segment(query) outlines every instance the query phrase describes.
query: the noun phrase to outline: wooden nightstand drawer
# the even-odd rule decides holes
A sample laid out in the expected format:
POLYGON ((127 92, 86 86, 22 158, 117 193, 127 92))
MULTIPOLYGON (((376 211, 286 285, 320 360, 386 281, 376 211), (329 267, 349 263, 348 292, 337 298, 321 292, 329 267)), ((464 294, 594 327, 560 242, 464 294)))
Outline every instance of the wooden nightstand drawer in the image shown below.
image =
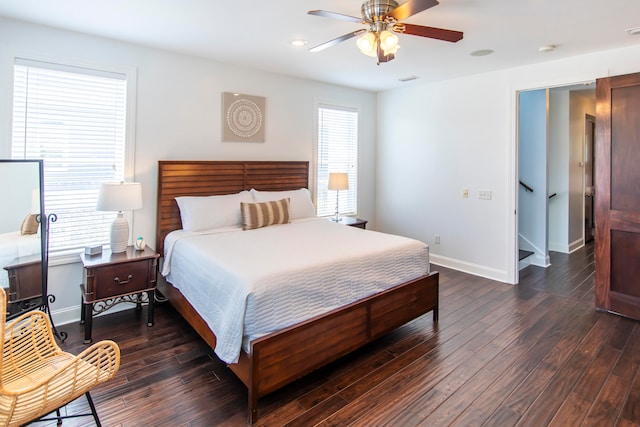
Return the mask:
POLYGON ((140 251, 135 250, 131 245, 123 252, 113 254, 110 250, 104 250, 101 254, 93 255, 79 254, 84 267, 84 283, 80 285, 82 297, 81 323, 85 323, 85 336, 84 343, 91 342, 92 319, 94 314, 99 314, 120 303, 134 303, 139 311, 143 303, 148 303, 148 311, 147 326, 153 326, 154 298, 157 276, 157 267, 159 255, 149 247, 140 251))
POLYGON ((134 292, 148 289, 150 287, 148 275, 149 266, 148 262, 135 262, 108 266, 93 270, 94 274, 94 280, 98 285, 94 288, 95 295, 95 299, 109 298, 134 292))
POLYGON ((15 259, 8 265, 4 267, 8 274, 9 283, 8 302, 18 302, 42 296, 42 260, 39 254, 32 256, 20 257, 15 259))

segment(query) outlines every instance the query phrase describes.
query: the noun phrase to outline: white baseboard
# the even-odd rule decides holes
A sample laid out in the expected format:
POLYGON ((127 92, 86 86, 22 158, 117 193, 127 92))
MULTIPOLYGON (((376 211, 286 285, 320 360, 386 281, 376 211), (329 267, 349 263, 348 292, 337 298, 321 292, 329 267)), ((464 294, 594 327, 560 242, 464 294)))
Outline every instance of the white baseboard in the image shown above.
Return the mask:
POLYGON ((584 240, 581 238, 569 244, 569 249, 568 253, 572 253, 581 248, 584 246, 584 240))
POLYGON ((569 254, 576 251, 584 246, 584 240, 580 238, 568 244, 553 243, 551 241, 549 244, 549 250, 551 251, 558 252, 566 254, 569 254))
POLYGON ((477 264, 462 261, 430 253, 430 262, 433 264, 461 271, 478 276, 487 278, 505 283, 509 283, 508 277, 506 271, 492 268, 477 264))
POLYGON ((541 267, 547 268, 551 265, 549 255, 545 256, 537 254, 533 254, 535 255, 530 256, 531 260, 531 264, 534 265, 541 267))

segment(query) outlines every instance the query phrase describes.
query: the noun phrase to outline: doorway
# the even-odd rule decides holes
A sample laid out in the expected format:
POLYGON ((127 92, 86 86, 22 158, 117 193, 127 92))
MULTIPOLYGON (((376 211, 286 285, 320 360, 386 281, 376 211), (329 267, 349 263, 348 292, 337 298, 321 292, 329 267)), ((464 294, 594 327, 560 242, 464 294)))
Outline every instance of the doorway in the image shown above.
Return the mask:
POLYGON ((517 146, 516 221, 517 257, 521 254, 520 249, 531 250, 533 254, 517 263, 515 278, 517 283, 519 270, 531 264, 546 267, 550 265, 549 250, 569 254, 585 245, 593 237, 593 169, 595 129, 595 88, 581 84, 559 87, 554 87, 521 91, 517 93, 517 146), (523 243, 534 242, 533 247, 522 247, 523 243), (534 191, 528 191, 523 183, 534 191))

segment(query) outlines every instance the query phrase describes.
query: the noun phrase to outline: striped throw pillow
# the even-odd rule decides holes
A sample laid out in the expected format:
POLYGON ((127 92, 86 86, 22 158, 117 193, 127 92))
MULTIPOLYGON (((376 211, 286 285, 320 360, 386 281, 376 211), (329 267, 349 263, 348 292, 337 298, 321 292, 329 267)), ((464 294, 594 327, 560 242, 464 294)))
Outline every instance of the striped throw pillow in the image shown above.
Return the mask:
POLYGON ((250 230, 276 224, 284 224, 289 223, 289 209, 290 199, 286 198, 281 200, 258 203, 247 203, 241 202, 241 209, 243 230, 250 230))

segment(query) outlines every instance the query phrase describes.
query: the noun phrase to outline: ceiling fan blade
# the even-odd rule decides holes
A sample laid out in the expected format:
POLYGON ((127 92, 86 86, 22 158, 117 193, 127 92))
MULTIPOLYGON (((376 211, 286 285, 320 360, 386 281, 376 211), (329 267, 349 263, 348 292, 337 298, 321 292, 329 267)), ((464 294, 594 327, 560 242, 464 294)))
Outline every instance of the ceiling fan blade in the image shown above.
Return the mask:
POLYGON ((463 38, 463 32, 445 29, 409 24, 402 24, 405 28, 404 34, 414 35, 424 37, 436 39, 446 41, 453 42, 457 42, 463 38))
POLYGON ((339 43, 357 36, 367 31, 365 29, 361 29, 344 35, 324 43, 309 49, 310 52, 317 52, 325 49, 335 45, 339 43))
POLYGON ((398 21, 401 21, 409 17, 439 4, 438 0, 408 0, 390 12, 387 16, 390 16, 394 18, 398 21))
POLYGON ((308 14, 318 16, 336 19, 348 21, 353 22, 361 23, 363 22, 362 18, 342 14, 321 10, 312 10, 307 12, 308 14))

